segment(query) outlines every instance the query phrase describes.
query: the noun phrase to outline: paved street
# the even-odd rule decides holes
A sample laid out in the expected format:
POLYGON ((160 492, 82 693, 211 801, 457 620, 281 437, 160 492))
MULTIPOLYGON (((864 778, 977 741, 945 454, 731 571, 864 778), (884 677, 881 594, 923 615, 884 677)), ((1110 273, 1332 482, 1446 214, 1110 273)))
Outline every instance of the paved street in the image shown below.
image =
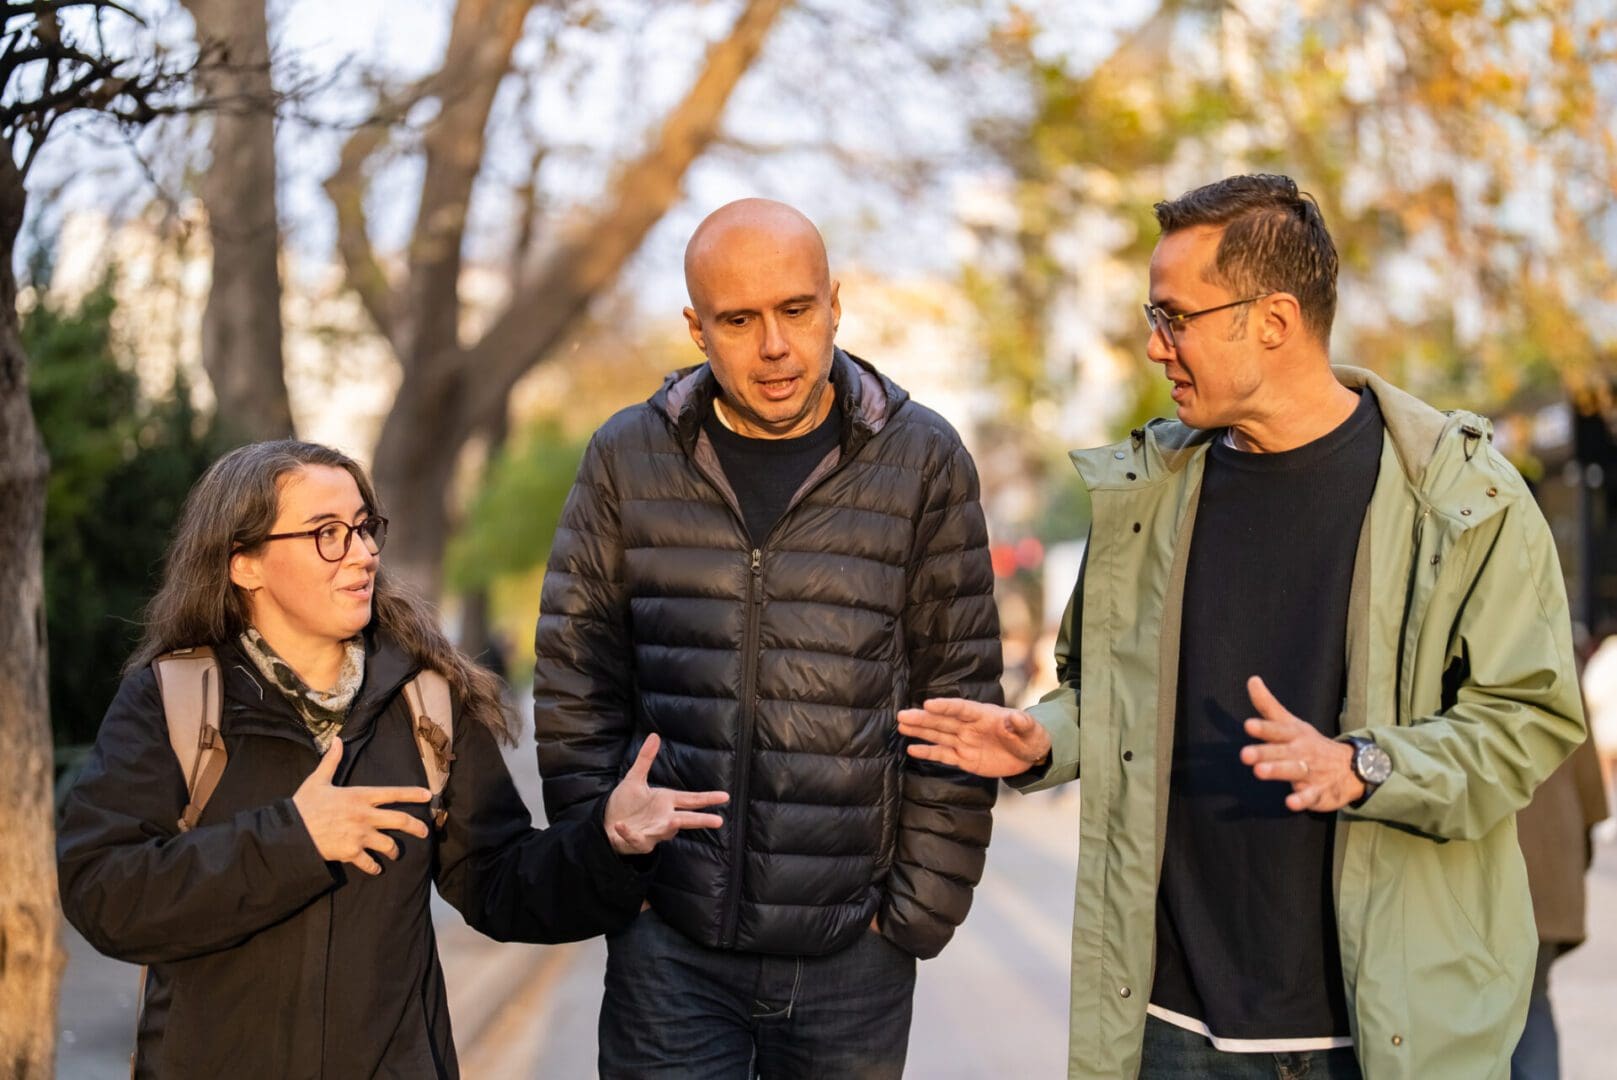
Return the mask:
MULTIPOLYGON (((1076 791, 1027 797, 1006 794, 1000 803, 987 870, 970 918, 941 957, 921 964, 907 1074, 920 1080, 1059 1080, 1064 1076, 1070 913, 1076 853, 1076 791)), ((1552 983, 1563 1039, 1563 1080, 1609 1080, 1617 1056, 1617 845, 1603 845, 1590 880, 1591 942, 1558 964, 1552 983)), ((595 1021, 606 952, 598 941, 575 948, 559 996, 546 1005, 533 1075, 570 1078, 593 1076, 595 1021)))
MULTIPOLYGON (((1017 1077, 1021 1080, 1058 1080, 1063 1075, 1067 992, 1067 946, 1076 844, 1075 791, 1030 797, 1007 795, 1001 802, 985 878, 969 920, 941 958, 921 964, 908 1074, 923 1080, 1017 1077)), ((442 904, 437 919, 464 1072, 469 1079, 514 1077, 587 1078, 594 1075, 595 1027, 605 952, 600 940, 564 947, 501 945, 474 935, 442 904)), ((1606 1080, 1617 1055, 1617 845, 1602 845, 1590 884, 1591 942, 1557 965, 1552 986, 1561 1026, 1566 1080, 1606 1080)), ((97 957, 72 935, 72 959, 64 988, 60 1076, 91 1078, 125 1076, 137 969, 97 957)), ((519 776, 532 771, 519 750, 512 757, 519 776)), ((523 792, 537 805, 531 781, 523 792)))

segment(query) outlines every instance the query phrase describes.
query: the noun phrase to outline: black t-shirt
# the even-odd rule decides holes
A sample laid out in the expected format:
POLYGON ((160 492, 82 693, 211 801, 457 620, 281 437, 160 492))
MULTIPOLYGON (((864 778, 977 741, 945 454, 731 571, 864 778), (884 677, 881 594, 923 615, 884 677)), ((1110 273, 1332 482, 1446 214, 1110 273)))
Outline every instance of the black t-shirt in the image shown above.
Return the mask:
POLYGON ((840 441, 840 412, 835 406, 815 429, 801 436, 781 439, 752 438, 727 429, 710 408, 703 427, 713 444, 726 478, 734 488, 754 546, 760 548, 804 481, 840 441))
POLYGON ((1301 1040, 1346 1037, 1349 1029, 1332 899, 1333 814, 1295 813, 1284 806, 1290 783, 1259 780, 1240 759, 1245 719, 1257 714, 1245 687, 1249 675, 1260 675, 1282 705, 1330 737, 1337 736, 1345 686, 1346 617, 1356 549, 1379 466, 1384 428, 1373 393, 1362 393, 1356 411, 1331 433, 1302 447, 1275 454, 1243 453, 1219 438, 1208 451, 1185 582, 1177 708, 1164 859, 1157 906, 1157 964, 1151 1004, 1202 1024, 1220 1040, 1301 1040))

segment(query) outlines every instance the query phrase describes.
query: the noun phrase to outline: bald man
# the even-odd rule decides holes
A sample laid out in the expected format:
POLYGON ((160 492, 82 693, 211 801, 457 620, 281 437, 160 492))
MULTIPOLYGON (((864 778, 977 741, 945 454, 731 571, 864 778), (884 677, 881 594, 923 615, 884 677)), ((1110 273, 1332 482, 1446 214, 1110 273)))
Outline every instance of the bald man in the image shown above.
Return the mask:
POLYGON ((599 1059, 601 1077, 899 1077, 907 1046, 916 959, 937 955, 965 915, 984 863, 995 784, 904 754, 895 711, 940 695, 998 703, 1001 654, 976 469, 952 427, 871 366, 834 345, 841 303, 819 232, 800 212, 776 202, 748 199, 719 208, 700 225, 686 249, 687 329, 706 362, 671 374, 654 396, 610 419, 590 442, 552 547, 536 634, 535 721, 545 800, 551 821, 594 812, 651 732, 663 740, 651 782, 730 793, 723 829, 682 834, 658 849, 647 907, 627 931, 610 937, 599 1059))

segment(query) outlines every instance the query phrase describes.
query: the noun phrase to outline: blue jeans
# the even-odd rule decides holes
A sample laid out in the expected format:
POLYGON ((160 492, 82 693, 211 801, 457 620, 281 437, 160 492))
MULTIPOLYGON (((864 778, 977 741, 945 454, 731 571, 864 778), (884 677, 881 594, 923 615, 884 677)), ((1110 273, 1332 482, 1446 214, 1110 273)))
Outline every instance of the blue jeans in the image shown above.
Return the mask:
POLYGON ((1273 1053, 1238 1053, 1219 1051, 1201 1034, 1183 1029, 1148 1015, 1146 1023, 1140 1080, 1308 1080, 1361 1080, 1361 1074, 1353 1049, 1348 1047, 1312 1051, 1273 1053))
POLYGON ((1511 1059, 1511 1080, 1558 1080, 1560 1075, 1557 1031, 1548 994, 1548 981, 1551 965, 1560 953, 1559 945, 1540 943, 1525 1028, 1511 1059))
POLYGON ((895 1080, 902 1076, 911 1019, 916 960, 877 934, 866 930, 850 947, 829 956, 777 956, 708 949, 691 941, 647 909, 624 932, 608 936, 608 958, 599 1030, 599 1073, 602 1080, 697 1080, 807 1080, 826 1077, 895 1080))

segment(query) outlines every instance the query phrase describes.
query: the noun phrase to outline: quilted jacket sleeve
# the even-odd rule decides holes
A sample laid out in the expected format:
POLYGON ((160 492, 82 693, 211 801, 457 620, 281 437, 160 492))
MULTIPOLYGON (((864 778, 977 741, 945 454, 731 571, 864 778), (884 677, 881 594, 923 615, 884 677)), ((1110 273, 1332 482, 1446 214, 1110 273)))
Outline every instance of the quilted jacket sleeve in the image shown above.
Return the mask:
POLYGON ((552 823, 588 815, 592 804, 617 784, 632 733, 633 662, 630 647, 617 495, 608 466, 604 436, 599 432, 588 446, 556 532, 544 580, 535 639, 534 714, 537 755, 547 816, 552 823))
MULTIPOLYGON (((1002 661, 987 534, 974 465, 967 451, 955 441, 945 465, 931 481, 918 531, 904 622, 909 658, 911 706, 931 697, 956 696, 1000 704, 1002 661)), ((982 873, 998 781, 977 778, 947 766, 919 761, 906 754, 896 851, 879 922, 882 933, 916 957, 929 958, 939 953, 969 910, 972 892, 982 873)))

